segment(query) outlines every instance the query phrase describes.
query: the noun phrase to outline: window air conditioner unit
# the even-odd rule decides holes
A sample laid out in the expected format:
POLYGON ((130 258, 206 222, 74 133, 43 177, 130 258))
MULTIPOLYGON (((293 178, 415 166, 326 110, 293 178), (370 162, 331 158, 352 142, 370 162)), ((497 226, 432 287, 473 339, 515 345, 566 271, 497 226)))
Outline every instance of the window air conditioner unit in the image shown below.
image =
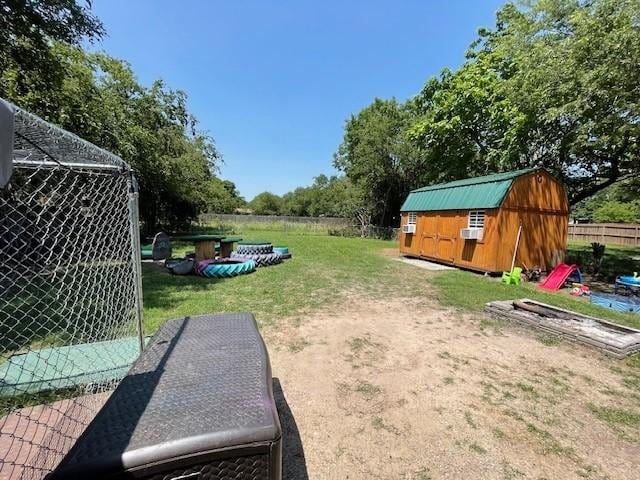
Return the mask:
POLYGON ((416 225, 414 224, 407 224, 402 226, 402 232, 406 234, 414 234, 416 231, 416 225))
POLYGON ((467 240, 482 240, 483 236, 483 228, 463 228, 460 232, 460 238, 467 240))

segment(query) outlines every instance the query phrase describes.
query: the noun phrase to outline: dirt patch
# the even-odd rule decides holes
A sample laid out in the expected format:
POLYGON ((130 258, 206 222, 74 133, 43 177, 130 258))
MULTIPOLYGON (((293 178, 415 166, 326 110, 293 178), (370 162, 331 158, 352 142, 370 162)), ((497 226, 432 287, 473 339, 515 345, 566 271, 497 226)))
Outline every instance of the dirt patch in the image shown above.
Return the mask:
POLYGON ((306 472, 301 473, 299 461, 294 469, 289 469, 285 460, 285 478, 395 478, 406 479, 453 478, 594 478, 629 479, 638 477, 635 464, 640 453, 640 425, 634 416, 640 412, 640 382, 622 364, 586 347, 548 341, 537 333, 492 320, 483 314, 468 315, 427 302, 401 298, 374 300, 353 295, 347 302, 328 311, 287 320, 264 332, 271 356, 274 377, 278 377, 299 433, 306 472))
POLYGON ((400 252, 398 248, 384 248, 386 249, 382 249, 382 255, 388 257, 400 257, 400 252))

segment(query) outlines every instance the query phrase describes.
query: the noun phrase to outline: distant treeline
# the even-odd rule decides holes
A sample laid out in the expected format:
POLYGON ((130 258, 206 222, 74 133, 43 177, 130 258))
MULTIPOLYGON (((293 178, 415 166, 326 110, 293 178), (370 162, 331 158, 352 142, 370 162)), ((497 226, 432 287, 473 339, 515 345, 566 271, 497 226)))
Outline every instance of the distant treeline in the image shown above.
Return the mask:
POLYGON ((312 185, 307 187, 300 187, 281 196, 268 192, 260 193, 251 201, 247 204, 247 208, 255 215, 277 215, 317 217, 321 216, 332 217, 353 217, 354 210, 359 204, 359 199, 356 194, 356 190, 349 179, 344 176, 339 177, 333 176, 320 175, 315 177, 312 185))

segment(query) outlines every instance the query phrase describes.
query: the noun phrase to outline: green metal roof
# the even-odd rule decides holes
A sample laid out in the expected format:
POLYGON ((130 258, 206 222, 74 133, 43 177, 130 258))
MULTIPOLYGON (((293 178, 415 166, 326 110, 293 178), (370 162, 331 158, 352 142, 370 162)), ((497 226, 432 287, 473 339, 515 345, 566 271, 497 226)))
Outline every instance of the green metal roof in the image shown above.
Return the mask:
POLYGON ((411 191, 401 208, 401 212, 412 211, 431 211, 477 209, 487 209, 496 208, 500 206, 514 179, 538 170, 536 167, 526 169, 454 181, 447 183, 425 187, 411 191))

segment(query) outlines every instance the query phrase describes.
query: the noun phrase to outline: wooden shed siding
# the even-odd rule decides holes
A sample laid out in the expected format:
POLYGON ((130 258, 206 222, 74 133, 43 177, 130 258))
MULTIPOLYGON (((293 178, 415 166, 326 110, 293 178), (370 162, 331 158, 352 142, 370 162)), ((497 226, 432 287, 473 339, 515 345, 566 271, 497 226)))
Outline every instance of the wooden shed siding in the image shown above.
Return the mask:
MULTIPOLYGON (((400 251, 406 255, 431 259, 470 269, 492 272, 506 271, 510 268, 519 225, 524 225, 516 258, 516 265, 532 267, 536 265, 548 270, 564 258, 567 242, 568 216, 568 201, 563 185, 546 172, 536 172, 515 179, 500 208, 485 211, 484 238, 480 241, 466 241, 458 237, 460 229, 468 227, 468 210, 417 212, 416 234, 410 235, 400 233, 400 251)), ((406 224, 408 213, 401 214, 401 225, 406 224)))
POLYGON ((515 179, 500 208, 503 209, 514 209, 520 211, 524 210, 534 212, 556 212, 568 215, 569 211, 567 195, 562 184, 549 174, 543 171, 539 171, 515 179))
MULTIPOLYGON (((433 212, 417 212, 416 234, 400 234, 400 251, 406 255, 432 259, 461 266, 467 268, 489 271, 495 271, 496 265, 496 257, 494 247, 497 232, 499 211, 495 209, 485 211, 485 223, 483 241, 465 241, 459 238, 460 229, 468 227, 468 210, 464 210, 433 212)), ((401 218, 401 224, 405 226, 407 219, 407 213, 402 213, 401 218)))
POLYGON ((569 208, 566 192, 562 184, 546 172, 542 171, 520 177, 514 181, 500 209, 500 236, 503 240, 497 262, 498 270, 510 270, 518 228, 521 222, 523 227, 515 265, 530 267, 539 266, 544 269, 549 269, 559 262, 563 261, 567 243, 568 218, 569 208))
POLYGON ((521 221, 523 226, 516 259, 516 266, 526 266, 530 268, 537 265, 544 270, 549 270, 559 262, 563 261, 567 243, 567 232, 568 218, 555 214, 550 214, 514 211, 502 209, 500 213, 499 226, 499 235, 502 239, 497 258, 497 271, 508 271, 511 265, 518 229, 521 221))

